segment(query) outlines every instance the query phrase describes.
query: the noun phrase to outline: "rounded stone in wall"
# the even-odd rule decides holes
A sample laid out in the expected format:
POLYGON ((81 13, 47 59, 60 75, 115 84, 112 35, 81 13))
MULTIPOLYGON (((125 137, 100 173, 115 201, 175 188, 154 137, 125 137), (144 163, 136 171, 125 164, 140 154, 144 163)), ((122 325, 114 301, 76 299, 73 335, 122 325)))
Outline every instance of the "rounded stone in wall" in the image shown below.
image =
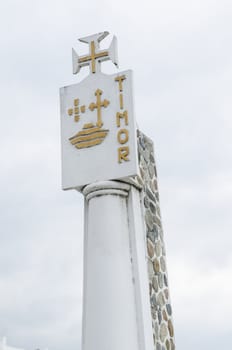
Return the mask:
POLYGON ((147 235, 154 244, 157 239, 158 239, 159 235, 157 227, 154 225, 152 230, 150 230, 152 231, 148 230, 147 235))
POLYGON ((145 172, 144 179, 146 183, 149 183, 150 178, 149 173, 148 173, 146 168, 145 167, 145 172))
MULTIPOLYGON (((160 228, 161 228, 161 223, 160 219, 156 216, 155 217, 155 221, 160 228)), ((163 237, 163 233, 161 229, 160 236, 163 237)))
POLYGON ((150 189, 146 186, 146 187, 145 191, 146 189, 146 194, 151 201, 154 201, 155 200, 155 196, 150 189))
POLYGON ((168 320, 168 328, 170 336, 173 337, 174 336, 174 332, 173 325, 171 320, 168 320))
POLYGON ((157 310, 156 309, 158 308, 154 307, 156 308, 151 308, 152 319, 155 320, 156 320, 157 316, 157 310))
POLYGON ((139 144, 144 151, 145 149, 145 144, 144 139, 142 135, 140 135, 139 140, 139 144))
POLYGON ((166 270, 166 265, 165 260, 161 255, 160 262, 161 269, 164 273, 166 270))
POLYGON ((169 298, 169 292, 167 288, 166 290, 165 288, 164 293, 166 300, 170 299, 169 298))
POLYGON ((155 205, 151 202, 150 201, 149 205, 151 212, 151 213, 155 215, 156 213, 156 209, 155 205))
POLYGON ((168 319, 167 314, 165 310, 164 309, 162 313, 163 314, 163 318, 167 323, 168 319))
POLYGON ((149 280, 151 280, 154 274, 154 271, 152 262, 149 258, 148 260, 148 270, 149 280))
POLYGON ((157 321, 156 321, 154 327, 156 339, 157 338, 159 337, 159 326, 157 321))
POLYGON ((152 259, 154 255, 154 250, 155 252, 154 247, 154 246, 150 240, 148 238, 147 243, 147 248, 149 257, 152 259))
POLYGON ((157 297, 157 304, 161 307, 163 307, 165 303, 165 301, 164 296, 162 292, 160 292, 157 297))
POLYGON ((159 203, 159 193, 160 192, 156 191, 155 195, 156 197, 156 199, 159 203))
POLYGON ((167 327, 165 323, 162 323, 160 327, 160 339, 162 343, 164 342, 166 337, 167 337, 168 333, 167 327))
POLYGON ((141 167, 144 171, 145 174, 146 171, 146 163, 144 158, 142 154, 140 154, 140 169, 141 167))
POLYGON ((157 189, 158 191, 157 180, 156 179, 153 179, 153 185, 156 191, 157 189))
POLYGON ((168 286, 168 281, 167 276, 168 275, 164 274, 164 283, 167 288, 168 286))
POLYGON ((147 209, 149 206, 149 201, 146 195, 144 198, 144 205, 147 209))
POLYGON ((167 350, 170 350, 170 343, 168 339, 167 339, 165 343, 166 347, 167 350))
POLYGON ((153 151, 153 146, 150 151, 150 162, 154 163, 155 165, 155 161, 153 151))
POLYGON ((163 286, 163 277, 162 273, 158 273, 158 280, 159 286, 162 290, 163 286))
POLYGON ((158 317, 159 325, 162 321, 162 314, 160 309, 158 312, 158 317))
POLYGON ((154 277, 152 279, 152 285, 156 293, 157 292, 158 292, 159 287, 158 284, 157 279, 158 278, 154 277))
POLYGON ((170 316, 172 315, 172 309, 170 304, 167 304, 166 307, 169 317, 170 316))
POLYGON ((155 176, 155 172, 154 165, 153 164, 150 164, 148 168, 150 177, 153 178, 154 174, 155 176))
POLYGON ((155 259, 153 262, 153 266, 156 273, 158 273, 160 270, 160 265, 158 259, 155 259))
POLYGON ((155 192, 156 189, 155 189, 153 181, 150 181, 149 184, 152 191, 153 192, 155 192))
POLYGON ((157 241, 155 245, 155 252, 157 257, 159 257, 161 254, 161 242, 159 241, 157 241))
POLYGON ((153 308, 157 305, 156 298, 155 294, 153 294, 150 299, 151 305, 152 309, 153 308))
POLYGON ((149 161, 150 155, 150 151, 146 148, 144 151, 144 157, 146 162, 148 163, 149 161))
POLYGON ((161 218, 161 214, 159 206, 157 206, 156 210, 157 208, 157 213, 160 218, 161 218))
POLYGON ((171 350, 175 350, 175 345, 172 339, 170 339, 171 350))

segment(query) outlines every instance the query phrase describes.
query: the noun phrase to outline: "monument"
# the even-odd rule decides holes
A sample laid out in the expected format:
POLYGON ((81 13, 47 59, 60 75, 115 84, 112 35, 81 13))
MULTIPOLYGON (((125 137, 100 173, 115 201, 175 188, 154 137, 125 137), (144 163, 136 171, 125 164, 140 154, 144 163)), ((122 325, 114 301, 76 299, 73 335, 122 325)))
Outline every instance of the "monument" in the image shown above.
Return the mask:
POLYGON ((100 49, 100 43, 109 33, 103 32, 78 39, 89 46, 89 54, 79 56, 73 49, 73 73, 77 74, 83 66, 89 66, 89 75, 79 83, 65 87, 60 89, 61 109, 62 173, 62 186, 64 190, 75 189, 83 193, 85 202, 83 311, 82 334, 82 350, 175 350, 173 325, 165 255, 165 250, 161 220, 153 142, 136 128, 133 110, 133 98, 132 71, 128 70, 111 75, 103 74, 101 70, 101 63, 109 59, 117 67, 117 41, 115 36, 107 50, 100 49))

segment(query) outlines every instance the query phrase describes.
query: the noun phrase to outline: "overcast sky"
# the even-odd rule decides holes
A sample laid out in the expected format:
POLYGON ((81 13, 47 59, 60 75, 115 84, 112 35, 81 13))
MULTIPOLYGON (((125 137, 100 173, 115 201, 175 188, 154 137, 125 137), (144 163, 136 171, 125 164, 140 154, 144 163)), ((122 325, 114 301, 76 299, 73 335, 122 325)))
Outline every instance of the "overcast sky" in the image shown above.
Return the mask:
MULTIPOLYGON (((8 0, 0 3, 0 56, 1 102, 0 153, 0 335, 7 335, 9 344, 29 350, 47 347, 51 350, 81 350, 83 218, 83 196, 74 191, 61 192, 61 177, 59 88, 79 81, 87 71, 82 72, 79 77, 72 75, 71 47, 83 55, 88 47, 76 40, 80 37, 106 30, 117 36, 120 70, 134 69, 134 94, 136 117, 140 129, 155 141, 161 205, 167 252, 167 257, 177 350, 194 350, 199 349, 226 350, 231 348, 232 318, 232 157, 232 4, 231 0, 126 0, 84 0, 58 0, 22 1, 8 0)), ((117 70, 108 62, 103 65, 103 70, 113 73, 117 70)), ((101 44, 103 48, 108 46, 110 39, 101 44)))

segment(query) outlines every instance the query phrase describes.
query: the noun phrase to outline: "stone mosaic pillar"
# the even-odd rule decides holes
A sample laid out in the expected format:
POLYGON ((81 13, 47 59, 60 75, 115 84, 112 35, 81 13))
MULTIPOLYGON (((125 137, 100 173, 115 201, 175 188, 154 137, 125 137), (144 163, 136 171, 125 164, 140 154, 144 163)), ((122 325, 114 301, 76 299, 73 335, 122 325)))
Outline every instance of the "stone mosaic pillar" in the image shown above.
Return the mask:
POLYGON ((152 318, 152 322, 154 345, 155 350, 175 350, 173 323, 172 318, 172 312, 168 282, 165 247, 161 219, 159 200, 159 195, 157 183, 157 175, 154 154, 153 142, 138 130, 137 134, 138 140, 138 145, 139 163, 142 181, 142 190, 141 194, 142 198, 142 205, 144 214, 146 229, 147 251, 147 257, 149 281, 150 293, 150 301, 152 318))

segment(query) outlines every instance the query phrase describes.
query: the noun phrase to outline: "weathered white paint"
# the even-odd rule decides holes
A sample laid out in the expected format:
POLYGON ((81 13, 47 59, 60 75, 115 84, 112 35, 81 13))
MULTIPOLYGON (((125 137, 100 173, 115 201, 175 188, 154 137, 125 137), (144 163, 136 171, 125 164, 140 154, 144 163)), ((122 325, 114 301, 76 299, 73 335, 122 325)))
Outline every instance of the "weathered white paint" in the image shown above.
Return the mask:
POLYGON ((83 315, 83 343, 82 350, 153 350, 152 335, 152 325, 149 301, 148 278, 146 263, 146 254, 144 230, 140 204, 140 196, 138 190, 125 183, 113 181, 105 181, 86 186, 83 191, 85 198, 85 232, 84 255, 84 292, 83 315))
POLYGON ((78 84, 71 85, 60 89, 61 103, 61 130, 62 152, 62 185, 63 189, 80 188, 85 185, 98 181, 114 179, 120 179, 138 174, 138 162, 137 151, 136 128, 133 113, 132 88, 132 71, 128 70, 114 75, 107 75, 102 73, 92 74, 78 84), (78 149, 70 143, 69 139, 80 131, 86 123, 91 123, 96 124, 97 118, 97 110, 90 111, 89 104, 96 101, 95 93, 98 88, 102 90, 101 100, 107 99, 110 103, 106 108, 101 108, 103 128, 109 130, 108 134, 101 144, 88 148, 82 149, 78 149), (85 114, 80 112, 80 120, 75 122, 74 117, 68 115, 68 109, 73 107, 73 101, 78 98, 80 106, 85 104, 86 108, 85 114), (129 156, 129 161, 118 162, 118 148, 122 146, 128 146, 130 151, 129 156), (120 110, 119 85, 115 78, 124 74, 126 78, 123 82, 123 102, 124 108, 120 110), (124 144, 119 143, 117 137, 119 130, 123 128, 127 129, 129 134, 129 140, 124 144), (117 112, 124 112, 126 109, 128 116, 128 125, 125 125, 125 121, 121 119, 122 127, 117 127, 116 120, 116 116, 117 112))

